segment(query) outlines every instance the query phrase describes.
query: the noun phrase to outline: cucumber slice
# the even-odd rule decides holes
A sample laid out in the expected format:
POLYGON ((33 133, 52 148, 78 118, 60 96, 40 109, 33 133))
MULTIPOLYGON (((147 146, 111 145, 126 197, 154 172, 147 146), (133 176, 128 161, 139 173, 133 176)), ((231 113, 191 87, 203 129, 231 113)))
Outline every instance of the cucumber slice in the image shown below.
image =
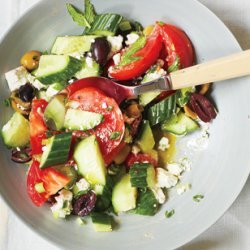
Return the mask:
POLYGON ((48 139, 48 143, 46 144, 46 148, 42 155, 40 166, 41 169, 51 166, 54 166, 67 163, 71 142, 72 138, 72 134, 70 133, 65 133, 63 134, 58 134, 53 136, 48 139))
POLYGON ((152 216, 156 214, 159 208, 159 203, 151 190, 147 190, 146 192, 140 192, 140 193, 137 204, 137 208, 135 209, 135 213, 138 214, 143 215, 152 216))
POLYGON ((93 185, 98 184, 103 185, 103 187, 106 183, 106 172, 107 172, 103 158, 97 141, 95 136, 93 135, 81 141, 76 147, 74 151, 73 157, 77 164, 78 168, 78 173, 85 177, 88 182, 93 185))
POLYGON ((152 150, 155 144, 155 142, 153 134, 151 128, 149 124, 149 121, 145 120, 144 119, 142 123, 141 134, 139 136, 138 140, 137 138, 137 143, 143 152, 146 153, 152 150))
POLYGON ((82 55, 86 52, 90 51, 91 45, 94 40, 97 36, 89 36, 85 35, 87 36, 73 36, 57 37, 52 48, 51 52, 52 54, 61 55, 71 55, 78 54, 82 55))
POLYGON ((82 61, 72 57, 64 55, 43 55, 40 59, 39 66, 36 74, 36 78, 41 82, 44 84, 51 84, 57 82, 65 82, 75 75, 76 71, 77 72, 81 69, 82 65, 82 61))
POLYGON ((91 28, 89 29, 85 29, 85 33, 89 35, 108 36, 113 36, 115 35, 118 28, 119 28, 119 24, 120 24, 123 18, 121 15, 115 14, 102 14, 96 16, 93 23, 91 24, 91 28))
POLYGON ((112 193, 112 204, 115 212, 117 213, 121 212, 125 212, 135 208, 136 207, 137 189, 131 186, 130 177, 130 175, 129 174, 125 174, 122 178, 115 186, 112 193))
POLYGON ((152 188, 155 186, 156 182, 156 175, 154 167, 150 164, 146 163, 142 163, 140 164, 135 164, 132 166, 130 168, 129 172, 130 176, 130 180, 132 187, 143 188, 149 187, 152 188))
POLYGON ((4 142, 7 147, 15 148, 16 147, 25 147, 29 142, 30 133, 29 132, 29 123, 20 113, 16 112, 15 112, 13 116, 11 118, 3 127, 1 131, 2 137, 4 142))
POLYGON ((64 123, 64 127, 70 130, 80 130, 85 131, 91 129, 92 129, 97 126, 102 122, 104 117, 103 116, 102 114, 93 113, 93 112, 84 111, 76 109, 68 109, 66 112, 64 123))
POLYGON ((182 112, 179 112, 178 115, 175 115, 173 116, 168 120, 162 123, 161 127, 163 131, 169 132, 174 134, 177 135, 184 135, 188 133, 190 133, 198 129, 199 128, 199 124, 198 123, 187 116, 182 112))
POLYGON ((91 217, 95 232, 111 232, 112 230, 112 217, 106 214, 96 213, 91 213, 91 217))
POLYGON ((95 62, 96 61, 91 58, 84 58, 82 65, 82 66, 81 70, 76 73, 75 76, 78 79, 80 79, 88 77, 99 76, 100 74, 100 68, 99 64, 95 62), (89 62, 87 61, 88 59, 89 61, 89 62))
POLYGON ((60 130, 63 128, 65 116, 66 111, 65 104, 66 97, 63 95, 56 95, 49 103, 45 110, 44 115, 44 120, 46 124, 50 129, 55 130, 60 130))
POLYGON ((177 95, 176 93, 170 96, 158 103, 149 108, 147 114, 150 125, 153 126, 168 119, 174 114, 176 113, 176 105, 177 95))

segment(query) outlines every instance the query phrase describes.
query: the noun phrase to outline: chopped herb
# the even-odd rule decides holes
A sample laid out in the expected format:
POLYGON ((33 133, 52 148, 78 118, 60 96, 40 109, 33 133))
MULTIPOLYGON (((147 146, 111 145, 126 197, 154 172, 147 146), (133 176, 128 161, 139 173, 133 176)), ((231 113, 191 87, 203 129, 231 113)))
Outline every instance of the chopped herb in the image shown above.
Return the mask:
POLYGON ((193 200, 196 202, 200 202, 204 197, 204 196, 199 194, 194 196, 193 195, 193 200))
POLYGON ((168 73, 170 73, 176 71, 180 69, 180 59, 178 55, 176 55, 176 59, 175 60, 172 64, 172 66, 171 64, 168 68, 168 73))
POLYGON ((10 103, 11 105, 10 100, 9 98, 8 98, 4 100, 4 104, 6 107, 10 107, 10 103))
POLYGON ((85 0, 85 17, 88 22, 88 23, 92 24, 95 18, 96 14, 94 7, 91 3, 90 0, 85 0))
POLYGON ((107 107, 107 111, 109 111, 113 110, 113 106, 110 105, 107 107))
POLYGON ((115 131, 111 133, 110 138, 111 140, 115 140, 119 138, 120 136, 120 132, 115 131))
POLYGON ((172 217, 175 213, 175 210, 173 209, 170 211, 167 210, 165 213, 165 217, 168 218, 172 217))

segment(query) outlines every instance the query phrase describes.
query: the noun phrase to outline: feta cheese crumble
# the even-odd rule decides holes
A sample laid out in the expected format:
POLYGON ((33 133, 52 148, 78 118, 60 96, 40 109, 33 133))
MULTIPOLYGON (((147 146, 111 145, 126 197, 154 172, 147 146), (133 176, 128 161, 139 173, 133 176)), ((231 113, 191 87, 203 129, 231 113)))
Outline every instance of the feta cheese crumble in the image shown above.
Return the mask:
POLYGON ((122 54, 118 53, 114 55, 113 58, 114 64, 117 65, 120 63, 121 59, 121 55, 122 54))
POLYGON ((162 137, 160 141, 159 140, 159 144, 158 149, 162 151, 164 151, 170 147, 169 143, 169 139, 166 137, 162 137))
POLYGON ((191 188, 191 184, 190 183, 184 184, 180 184, 182 183, 178 184, 176 187, 176 190, 179 195, 181 195, 185 192, 191 188))
POLYGON ((160 188, 156 188, 158 187, 154 188, 151 189, 156 199, 160 204, 164 204, 166 200, 166 197, 162 189, 160 188))
POLYGON ((178 176, 183 172, 183 168, 180 164, 176 163, 171 163, 167 165, 167 169, 169 172, 170 173, 176 176, 178 176))
POLYGON ((93 68, 93 59, 90 57, 86 57, 86 63, 89 68, 93 68))
POLYGON ((162 188, 170 188, 176 186, 176 185, 178 181, 178 177, 170 173, 164 169, 160 168, 156 168, 156 186, 162 188))
POLYGON ((131 33, 127 35, 127 40, 125 42, 126 45, 131 45, 137 41, 139 37, 139 35, 135 33, 131 33))
POLYGON ((88 181, 83 178, 81 179, 77 182, 76 183, 76 187, 77 185, 78 192, 87 191, 90 189, 90 185, 88 181))
POLYGON ((57 218, 64 218, 67 216, 65 215, 70 215, 72 208, 72 202, 73 196, 72 192, 64 189, 59 192, 59 196, 55 197, 56 202, 51 208, 52 211, 54 216, 57 218))
POLYGON ((110 59, 114 54, 118 52, 122 49, 123 38, 120 34, 119 36, 108 36, 107 39, 111 46, 111 50, 109 56, 110 59))

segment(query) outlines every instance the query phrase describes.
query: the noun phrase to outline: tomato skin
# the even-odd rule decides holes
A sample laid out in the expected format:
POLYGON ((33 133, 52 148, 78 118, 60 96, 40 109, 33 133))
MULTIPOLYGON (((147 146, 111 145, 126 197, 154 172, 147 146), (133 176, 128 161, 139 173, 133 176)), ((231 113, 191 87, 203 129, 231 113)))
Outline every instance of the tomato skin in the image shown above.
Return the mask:
MULTIPOLYGON (((94 129, 87 131, 92 134, 95 134, 101 150, 104 160, 107 165, 110 164, 116 155, 121 149, 122 145, 120 145, 124 135, 125 127, 122 113, 118 105, 114 99, 107 96, 101 91, 96 88, 90 87, 80 88, 80 84, 78 92, 75 87, 70 86, 70 90, 69 93, 71 93, 68 100, 73 101, 79 102, 79 106, 78 109, 98 113, 104 115, 104 121, 94 128, 94 129), (110 139, 111 132, 119 132, 120 134, 117 139, 110 139), (112 106, 111 110, 107 109, 112 106)), ((85 133, 81 134, 84 135, 85 133)))
POLYGON ((138 163, 143 163, 147 162, 152 164, 155 167, 159 166, 158 165, 157 161, 150 156, 149 154, 143 153, 139 153, 135 155, 136 154, 130 153, 125 162, 126 165, 129 169, 133 164, 138 163))
POLYGON ((50 196, 55 194, 61 189, 65 186, 66 186, 70 179, 64 176, 56 170, 55 169, 51 167, 44 169, 43 170, 39 168, 40 163, 38 161, 34 160, 33 160, 29 169, 27 179, 27 191, 29 196, 33 203, 37 206, 41 206, 43 203, 47 201, 50 196), (35 190, 35 186, 37 183, 41 183, 42 181, 45 191, 46 192, 40 193, 39 193, 35 190))
POLYGON ((130 80, 138 77, 147 71, 155 62, 158 58, 160 51, 162 47, 162 40, 159 33, 157 32, 153 32, 147 39, 145 46, 133 55, 136 56, 141 57, 141 59, 135 61, 127 65, 119 67, 109 68, 109 75, 117 80, 121 81, 130 80))
POLYGON ((42 140, 46 138, 46 132, 48 129, 45 124, 43 118, 43 114, 48 104, 48 102, 42 99, 34 99, 32 102, 32 107, 31 112, 29 117, 30 123, 30 136, 31 154, 33 155, 42 153, 42 140))
POLYGON ((180 68, 183 68, 191 66, 195 63, 195 54, 193 46, 190 40, 183 30, 182 30, 175 26, 168 24, 159 24, 159 23, 155 25, 157 25, 162 37, 165 47, 167 53, 167 57, 166 60, 169 67, 174 63, 177 58, 177 55, 180 59, 180 68))

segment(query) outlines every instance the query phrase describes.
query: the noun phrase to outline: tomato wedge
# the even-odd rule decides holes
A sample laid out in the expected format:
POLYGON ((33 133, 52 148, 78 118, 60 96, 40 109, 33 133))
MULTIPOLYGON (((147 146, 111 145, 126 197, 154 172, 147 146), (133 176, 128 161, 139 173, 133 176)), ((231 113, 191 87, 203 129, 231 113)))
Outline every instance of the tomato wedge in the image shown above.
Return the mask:
POLYGON ((42 153, 42 140, 46 138, 46 136, 45 132, 48 130, 44 122, 43 118, 43 114, 48 103, 48 102, 42 99, 36 100, 38 99, 34 99, 32 102, 32 107, 31 112, 29 117, 30 123, 30 136, 31 154, 33 155, 42 153))
POLYGON ((154 159, 148 154, 143 153, 139 153, 135 155, 136 154, 130 153, 125 162, 127 167, 131 167, 133 164, 138 163, 143 163, 147 162, 152 164, 153 166, 157 167, 158 165, 157 161, 154 159))
POLYGON ((180 62, 180 68, 183 68, 188 67, 194 64, 195 60, 195 54, 193 46, 190 40, 184 31, 175 26, 168 24, 163 24, 157 23, 156 25, 162 37, 164 43, 167 56, 166 60, 169 68, 177 59, 179 56, 180 62))
POLYGON ((55 194, 61 189, 67 185, 70 180, 69 178, 63 175, 53 168, 52 167, 44 169, 43 170, 39 168, 40 163, 38 161, 34 160, 33 161, 30 167, 27 178, 27 191, 29 196, 33 202, 36 206, 40 206, 45 202, 47 201, 50 196, 55 194), (35 188, 36 183, 43 183, 43 186, 45 190, 46 191, 42 193, 38 193, 35 188))
POLYGON ((162 47, 162 40, 159 33, 153 31, 152 34, 147 39, 145 46, 134 54, 135 57, 139 57, 142 59, 139 59, 127 65, 119 67, 115 67, 109 68, 109 74, 111 77, 121 81, 130 80, 138 77, 147 71, 155 62, 157 60, 162 47))
POLYGON ((96 88, 90 87, 82 87, 78 85, 79 90, 77 92, 75 88, 70 86, 67 89, 70 94, 68 101, 74 101, 79 103, 79 109, 92 112, 98 113, 104 115, 104 121, 92 130, 89 131, 89 133, 95 134, 97 138, 105 163, 110 164, 116 155, 122 148, 121 142, 123 138, 125 127, 123 118, 122 113, 118 105, 114 99, 107 96, 101 91, 96 88), (114 131, 118 136, 115 138, 110 137, 114 131))

